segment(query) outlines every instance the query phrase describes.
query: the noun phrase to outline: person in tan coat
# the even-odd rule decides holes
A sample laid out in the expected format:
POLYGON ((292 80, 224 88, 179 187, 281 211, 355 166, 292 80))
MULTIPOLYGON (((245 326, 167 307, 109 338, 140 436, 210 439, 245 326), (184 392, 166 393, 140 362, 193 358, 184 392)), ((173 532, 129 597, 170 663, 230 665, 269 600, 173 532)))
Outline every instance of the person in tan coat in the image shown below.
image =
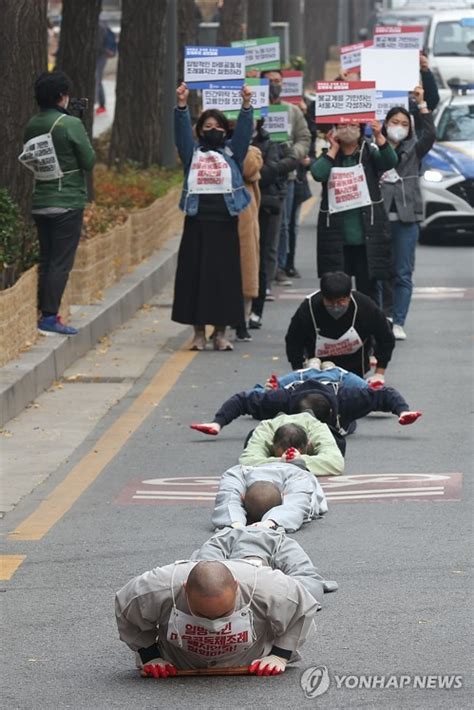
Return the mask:
POLYGON ((262 152, 256 146, 250 146, 243 164, 243 175, 245 186, 252 197, 248 207, 240 213, 238 227, 240 246, 240 254, 245 316, 245 322, 236 325, 236 340, 250 341, 251 337, 247 328, 247 324, 251 309, 252 299, 258 295, 259 287, 259 245, 260 239, 259 226, 260 190, 259 186, 260 170, 263 164, 262 152))

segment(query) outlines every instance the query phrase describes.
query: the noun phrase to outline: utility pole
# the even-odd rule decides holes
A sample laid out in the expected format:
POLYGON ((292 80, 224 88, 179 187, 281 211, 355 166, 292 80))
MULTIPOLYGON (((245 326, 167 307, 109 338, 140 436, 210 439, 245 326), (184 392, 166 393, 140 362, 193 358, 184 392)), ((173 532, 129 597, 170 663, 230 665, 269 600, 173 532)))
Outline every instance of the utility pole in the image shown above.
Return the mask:
POLYGON ((262 37, 266 37, 271 36, 271 25, 273 17, 273 0, 262 0, 260 12, 262 17, 261 16, 262 37))
POLYGON ((165 29, 166 43, 164 66, 163 93, 162 122, 161 147, 161 163, 163 167, 172 168, 176 166, 176 155, 174 139, 174 114, 173 109, 176 99, 177 73, 177 0, 167 0, 167 7, 165 21, 165 29))

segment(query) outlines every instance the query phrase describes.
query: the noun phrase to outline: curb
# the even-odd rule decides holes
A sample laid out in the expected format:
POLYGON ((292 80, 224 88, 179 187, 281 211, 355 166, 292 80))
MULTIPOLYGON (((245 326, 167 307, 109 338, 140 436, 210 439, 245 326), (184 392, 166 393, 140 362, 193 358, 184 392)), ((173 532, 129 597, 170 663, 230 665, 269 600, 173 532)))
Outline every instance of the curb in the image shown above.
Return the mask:
POLYGON ((80 323, 73 322, 80 332, 73 337, 61 336, 42 337, 31 349, 0 369, 0 426, 19 414, 23 409, 55 381, 59 379, 67 368, 90 350, 99 339, 130 319, 139 308, 161 291, 174 274, 176 267, 180 236, 172 238, 153 255, 134 268, 133 272, 127 275, 105 291, 103 300, 95 304, 78 307, 73 320, 80 318, 80 323))

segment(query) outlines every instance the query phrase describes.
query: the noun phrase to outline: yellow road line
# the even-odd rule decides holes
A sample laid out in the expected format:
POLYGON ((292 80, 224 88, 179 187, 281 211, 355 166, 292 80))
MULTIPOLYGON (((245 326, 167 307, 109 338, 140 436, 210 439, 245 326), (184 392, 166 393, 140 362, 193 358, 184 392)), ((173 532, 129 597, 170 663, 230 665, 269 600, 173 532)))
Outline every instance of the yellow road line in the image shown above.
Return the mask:
POLYGON ((143 392, 134 400, 130 406, 109 428, 99 439, 92 450, 82 458, 66 477, 38 507, 38 508, 8 535, 11 540, 40 540, 72 506, 85 490, 96 480, 107 464, 111 461, 146 418, 172 388, 182 373, 194 358, 198 352, 178 351, 166 361, 143 392))
POLYGON ((305 220, 312 208, 316 205, 318 197, 314 196, 313 196, 303 203, 300 214, 301 223, 305 220))
POLYGON ((0 581, 5 581, 10 580, 13 575, 22 563, 25 558, 26 560, 26 555, 0 555, 0 581))

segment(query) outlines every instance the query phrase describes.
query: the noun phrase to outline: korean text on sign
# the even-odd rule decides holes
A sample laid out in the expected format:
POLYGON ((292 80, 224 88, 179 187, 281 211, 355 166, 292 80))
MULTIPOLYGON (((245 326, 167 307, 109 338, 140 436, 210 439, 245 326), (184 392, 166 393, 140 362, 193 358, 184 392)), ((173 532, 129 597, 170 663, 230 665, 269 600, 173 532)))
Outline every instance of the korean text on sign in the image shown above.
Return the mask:
MULTIPOLYGON (((224 112, 228 118, 236 118, 241 107, 242 102, 241 87, 237 84, 223 88, 218 85, 210 85, 209 88, 203 90, 203 110, 212 109, 217 109, 224 112)), ((246 79, 246 85, 252 90, 251 103, 254 109, 254 118, 259 118, 262 114, 266 115, 266 109, 269 103, 269 83, 268 79, 251 79, 246 79)))
POLYGON ((386 115, 391 108, 396 107, 403 107, 408 111, 409 104, 408 103, 408 92, 394 91, 376 91, 376 119, 382 121, 385 119, 386 115))
POLYGON ((210 83, 219 83, 224 86, 228 83, 234 83, 239 80, 243 86, 245 75, 245 50, 240 48, 222 47, 185 47, 184 72, 184 80, 190 89, 206 89, 210 83))
POLYGON ((303 72, 296 70, 284 70, 282 73, 282 88, 281 97, 284 101, 292 103, 299 103, 303 94, 303 72))
POLYGON ((279 69, 280 65, 280 42, 278 37, 263 38, 235 41, 231 43, 231 47, 245 48, 246 58, 246 65, 247 69, 268 70, 275 69, 279 69))
MULTIPOLYGON (((249 633, 247 630, 236 633, 232 633, 232 628, 227 628, 231 624, 227 624, 221 631, 211 633, 206 629, 197 625, 193 625, 187 624, 185 632, 181 638, 183 646, 186 650, 199 654, 207 658, 218 657, 225 654, 237 652, 244 644, 248 644, 249 640, 249 633)), ((171 632, 169 639, 172 643, 178 640, 177 633, 171 632)))
POLYGON ((316 123, 342 123, 371 121, 375 119, 375 82, 316 82, 316 93, 315 116, 316 123))
POLYGON ((348 71, 359 72, 361 63, 361 50, 372 46, 372 40, 368 40, 363 42, 341 47, 340 52, 340 57, 341 67, 344 72, 348 71))
POLYGON ((272 141, 279 142, 285 142, 289 140, 290 125, 289 122, 289 107, 284 105, 270 105, 268 114, 265 119, 265 129, 270 135, 272 141))
POLYGON ((424 43, 424 30, 423 26, 376 26, 374 32, 374 47, 378 49, 415 49, 422 50, 424 43))

